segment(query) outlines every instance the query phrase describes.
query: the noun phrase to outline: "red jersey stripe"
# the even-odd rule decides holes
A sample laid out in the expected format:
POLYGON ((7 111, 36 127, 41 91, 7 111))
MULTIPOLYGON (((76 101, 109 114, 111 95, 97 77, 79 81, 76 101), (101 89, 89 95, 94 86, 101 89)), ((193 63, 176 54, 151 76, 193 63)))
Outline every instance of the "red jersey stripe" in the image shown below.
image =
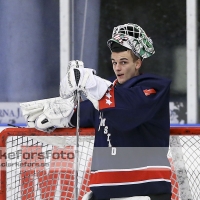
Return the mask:
POLYGON ((90 184, 94 184, 113 183, 134 182, 145 181, 149 180, 164 179, 170 180, 171 175, 171 171, 170 169, 156 168, 152 168, 150 169, 146 169, 130 171, 119 171, 99 172, 91 173, 90 178, 90 184))

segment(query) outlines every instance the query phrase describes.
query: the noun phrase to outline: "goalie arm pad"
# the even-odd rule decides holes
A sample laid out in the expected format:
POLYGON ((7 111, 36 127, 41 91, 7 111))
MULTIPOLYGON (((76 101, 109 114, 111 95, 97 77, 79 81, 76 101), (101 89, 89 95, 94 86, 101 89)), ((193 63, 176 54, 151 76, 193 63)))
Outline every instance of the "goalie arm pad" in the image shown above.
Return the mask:
POLYGON ((60 84, 60 95, 62 98, 66 98, 76 91, 81 91, 93 104, 96 109, 98 109, 98 100, 100 100, 104 95, 108 89, 112 84, 111 82, 99 77, 95 75, 95 71, 93 69, 85 68, 79 68, 77 69, 70 69, 69 71, 60 84), (76 83, 75 76, 75 70, 79 72, 80 76, 80 80, 78 84, 76 83))

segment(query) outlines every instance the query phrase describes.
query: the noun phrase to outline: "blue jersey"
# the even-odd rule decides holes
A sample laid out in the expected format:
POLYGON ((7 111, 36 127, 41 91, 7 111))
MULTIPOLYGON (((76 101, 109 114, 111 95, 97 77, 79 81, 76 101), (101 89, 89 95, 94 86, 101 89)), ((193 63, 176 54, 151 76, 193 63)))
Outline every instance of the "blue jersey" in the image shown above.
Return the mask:
MULTIPOLYGON (((95 127, 95 138, 90 179, 90 188, 98 199, 151 195, 165 193, 171 193, 171 183, 170 178, 171 174, 171 170, 167 156, 169 144, 170 125, 169 118, 169 100, 170 80, 153 75, 147 74, 143 74, 130 79, 123 84, 115 84, 110 88, 99 102, 99 110, 98 112, 88 100, 81 102, 80 117, 80 127, 95 127)), ((72 123, 76 125, 76 115, 72 116, 72 123)))

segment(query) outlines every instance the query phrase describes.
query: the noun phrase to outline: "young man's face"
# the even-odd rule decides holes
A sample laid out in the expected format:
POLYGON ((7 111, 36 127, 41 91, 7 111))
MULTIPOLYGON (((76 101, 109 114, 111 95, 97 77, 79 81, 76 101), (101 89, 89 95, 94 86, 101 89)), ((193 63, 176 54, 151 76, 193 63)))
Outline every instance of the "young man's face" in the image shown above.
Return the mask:
POLYGON ((119 83, 122 84, 131 78, 135 76, 139 75, 139 69, 141 65, 141 60, 139 59, 135 61, 134 61, 132 56, 131 55, 131 51, 125 51, 121 52, 112 52, 111 55, 111 59, 114 71, 116 76, 119 83))

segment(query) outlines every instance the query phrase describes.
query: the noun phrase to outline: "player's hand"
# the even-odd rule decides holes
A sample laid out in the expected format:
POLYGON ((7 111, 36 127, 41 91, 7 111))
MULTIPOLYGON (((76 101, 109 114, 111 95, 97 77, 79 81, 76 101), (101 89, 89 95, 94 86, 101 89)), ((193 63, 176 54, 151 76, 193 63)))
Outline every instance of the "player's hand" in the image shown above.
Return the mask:
POLYGON ((71 67, 66 75, 60 84, 60 96, 63 98, 67 98, 75 95, 77 93, 75 92, 80 92, 83 94, 92 102, 96 109, 98 109, 97 107, 98 102, 97 101, 101 99, 103 97, 107 90, 112 84, 111 82, 101 78, 95 75, 95 70, 93 69, 87 68, 83 68, 83 64, 81 62, 81 67, 76 67, 78 68, 71 67))
POLYGON ((46 106, 42 114, 38 116, 35 121, 35 128, 42 131, 47 132, 51 132, 55 130, 56 128, 71 127, 72 127, 71 123, 70 122, 72 116, 74 112, 74 100, 72 96, 71 98, 65 99, 60 98, 58 99, 47 107, 46 106))
POLYGON ((65 99, 66 98, 68 98, 72 96, 75 96, 78 88, 78 84, 80 79, 80 74, 78 70, 76 69, 83 68, 84 68, 84 63, 82 61, 76 60, 72 60, 74 61, 70 61, 68 65, 67 73, 62 81, 61 80, 60 87, 60 96, 65 99))
POLYGON ((74 112, 74 105, 73 98, 63 99, 60 97, 55 97, 57 98, 53 98, 35 101, 23 103, 20 104, 22 111, 23 114, 27 122, 28 127, 33 127, 39 130, 41 130, 45 132, 51 132, 57 128, 66 127, 71 127, 70 120, 74 112))
POLYGON ((45 105, 47 106, 50 102, 53 102, 55 98, 51 98, 53 99, 47 99, 32 101, 28 102, 20 103, 20 107, 23 115, 27 123, 27 126, 32 128, 35 127, 35 121, 38 116, 41 115, 44 109, 45 105))

